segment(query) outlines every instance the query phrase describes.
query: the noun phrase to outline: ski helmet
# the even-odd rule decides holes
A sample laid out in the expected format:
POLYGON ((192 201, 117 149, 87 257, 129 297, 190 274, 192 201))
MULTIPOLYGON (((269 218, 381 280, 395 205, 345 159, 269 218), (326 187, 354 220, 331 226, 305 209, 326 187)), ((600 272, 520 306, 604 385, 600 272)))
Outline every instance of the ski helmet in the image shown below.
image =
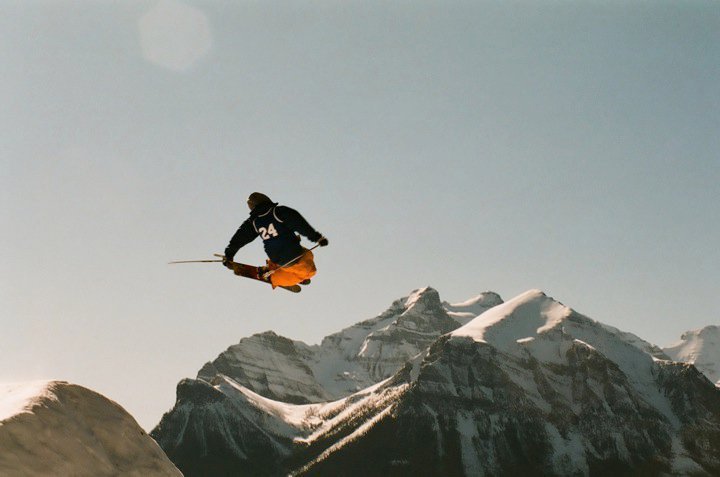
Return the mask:
POLYGON ((265 203, 272 203, 271 199, 263 193, 258 192, 254 192, 248 197, 247 204, 251 211, 260 204, 265 203))

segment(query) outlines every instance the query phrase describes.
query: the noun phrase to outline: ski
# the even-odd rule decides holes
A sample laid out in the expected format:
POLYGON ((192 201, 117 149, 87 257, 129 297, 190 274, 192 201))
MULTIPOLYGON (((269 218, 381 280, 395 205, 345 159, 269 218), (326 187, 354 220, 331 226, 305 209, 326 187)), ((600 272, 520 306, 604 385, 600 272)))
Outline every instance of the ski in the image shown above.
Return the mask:
MULTIPOLYGON (((230 262, 235 275, 253 279, 264 283, 271 284, 270 280, 264 278, 260 275, 258 267, 236 262, 230 262)), ((298 293, 303 289, 298 285, 294 285, 292 286, 278 286, 278 287, 294 293, 298 293)), ((214 254, 215 256, 224 258, 224 256, 219 254, 214 254)))
POLYGON ((222 260, 183 260, 181 261, 172 261, 167 263, 169 264, 173 264, 192 263, 211 263, 222 262, 222 260))
MULTIPOLYGON (((250 265, 235 262, 231 262, 232 268, 235 275, 253 279, 264 283, 271 284, 269 280, 259 275, 258 267, 250 265)), ((168 262, 168 264, 200 263, 222 263, 224 256, 219 254, 213 254, 217 257, 221 257, 221 259, 197 260, 181 260, 168 262)), ((293 286, 279 286, 279 287, 294 293, 299 293, 302 289, 298 284, 293 286)))

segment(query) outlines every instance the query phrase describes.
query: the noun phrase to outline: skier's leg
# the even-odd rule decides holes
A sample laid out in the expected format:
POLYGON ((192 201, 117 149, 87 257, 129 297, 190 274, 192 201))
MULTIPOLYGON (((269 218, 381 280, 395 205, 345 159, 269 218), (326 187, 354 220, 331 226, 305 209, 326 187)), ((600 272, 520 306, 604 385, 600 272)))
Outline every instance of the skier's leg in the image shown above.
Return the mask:
POLYGON ((309 279, 316 274, 316 269, 313 258, 312 252, 308 251, 297 262, 290 266, 278 269, 270 276, 271 282, 273 286, 290 286, 298 284, 309 279))

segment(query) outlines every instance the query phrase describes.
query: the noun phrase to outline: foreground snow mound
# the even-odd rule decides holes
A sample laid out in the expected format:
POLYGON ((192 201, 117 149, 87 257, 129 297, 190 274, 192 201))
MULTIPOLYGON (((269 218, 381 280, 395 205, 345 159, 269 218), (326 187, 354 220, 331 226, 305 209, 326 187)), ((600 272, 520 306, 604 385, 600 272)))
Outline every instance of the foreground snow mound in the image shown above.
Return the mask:
POLYGON ((688 363, 694 365, 713 382, 720 388, 720 326, 708 326, 699 330, 689 331, 683 334, 679 342, 671 346, 664 349, 665 353, 675 360, 688 363))
POLYGON ((0 422, 21 413, 28 412, 28 409, 32 407, 33 403, 37 401, 47 394, 47 389, 48 383, 45 381, 35 381, 37 382, 0 384, 0 422))
POLYGON ((182 475, 166 456, 154 440, 147 435, 123 408, 99 394, 82 387, 58 381, 11 384, 0 384, 0 476, 57 476, 61 475, 84 476, 178 476, 182 475))

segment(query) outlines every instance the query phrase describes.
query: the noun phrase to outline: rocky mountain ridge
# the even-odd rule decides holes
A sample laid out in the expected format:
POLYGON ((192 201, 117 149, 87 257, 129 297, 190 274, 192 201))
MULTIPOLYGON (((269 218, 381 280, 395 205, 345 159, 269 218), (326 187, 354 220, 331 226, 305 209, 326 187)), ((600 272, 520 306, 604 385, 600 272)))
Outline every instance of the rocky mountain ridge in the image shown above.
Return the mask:
POLYGON ((435 289, 422 289, 394 303, 385 313, 326 338, 319 346, 309 346, 267 333, 240 342, 201 370, 200 379, 180 382, 177 402, 152 434, 184 474, 188 475, 288 475, 381 475, 508 475, 520 473, 539 475, 599 475, 607 472, 658 475, 717 475, 720 468, 720 392, 696 367, 672 361, 663 351, 638 337, 589 319, 534 289, 504 304, 494 293, 460 307, 441 302, 435 289), (489 305, 480 315, 468 320, 469 307, 489 305), (331 366, 323 363, 327 356, 337 361, 331 366))
POLYGON ((361 390, 390 376, 406 362, 426 348, 442 334, 451 331, 480 313, 503 302, 497 294, 487 292, 463 303, 454 305, 442 302, 437 291, 429 287, 416 290, 407 297, 397 300, 383 313, 372 319, 363 321, 324 338, 320 345, 312 346, 282 337, 270 331, 242 339, 238 344, 230 347, 213 361, 206 364, 198 373, 198 379, 210 382, 217 375, 226 376, 268 398, 297 404, 335 400, 361 390))

